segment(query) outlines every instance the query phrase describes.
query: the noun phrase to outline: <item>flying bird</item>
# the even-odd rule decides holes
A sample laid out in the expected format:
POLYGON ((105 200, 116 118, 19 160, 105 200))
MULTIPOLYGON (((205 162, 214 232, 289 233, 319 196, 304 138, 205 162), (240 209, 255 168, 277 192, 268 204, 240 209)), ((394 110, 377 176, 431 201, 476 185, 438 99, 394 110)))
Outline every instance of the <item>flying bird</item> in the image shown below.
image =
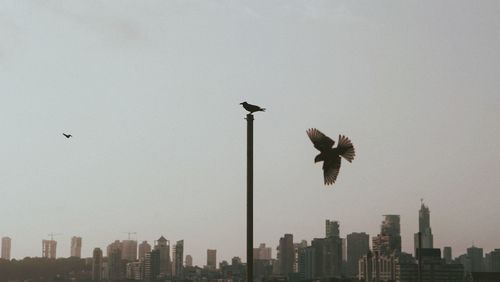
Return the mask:
POLYGON ((67 138, 69 138, 73 136, 71 134, 67 134, 63 133, 63 135, 67 138))
POLYGON ((259 111, 265 111, 265 108, 262 108, 258 106, 250 104, 245 101, 239 104, 243 105, 244 109, 252 113, 259 111))
POLYGON ((318 162, 323 161, 324 181, 325 185, 334 184, 339 173, 341 165, 341 156, 349 162, 350 162, 354 159, 355 153, 354 147, 350 140, 343 135, 339 135, 338 143, 337 147, 333 148, 335 141, 330 138, 315 128, 311 128, 306 131, 314 146, 314 147, 321 152, 315 157, 314 162, 318 162))

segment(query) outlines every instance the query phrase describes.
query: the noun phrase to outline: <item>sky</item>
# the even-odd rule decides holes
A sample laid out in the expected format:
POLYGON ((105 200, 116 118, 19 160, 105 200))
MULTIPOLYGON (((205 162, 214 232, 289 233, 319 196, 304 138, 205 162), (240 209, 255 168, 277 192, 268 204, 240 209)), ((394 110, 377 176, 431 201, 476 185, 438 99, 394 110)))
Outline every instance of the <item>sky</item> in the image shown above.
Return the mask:
POLYGON ((435 247, 452 246, 455 257, 474 244, 487 252, 500 247, 499 205, 500 191, 500 78, 500 1, 326 1, 34 1, 1 0, 0 11, 0 236, 12 237, 12 257, 41 256, 41 241, 54 231, 60 257, 68 257, 71 236, 83 237, 82 257, 90 256, 94 247, 104 248, 115 239, 127 239, 127 232, 137 232, 132 238, 151 242, 163 235, 172 242, 185 240, 185 255, 191 254, 196 265, 206 265, 206 249, 217 249, 218 262, 238 255, 245 261, 246 231, 246 113, 238 103, 246 101, 268 109, 254 116, 254 174, 255 246, 262 242, 275 249, 284 233, 293 233, 295 241, 324 237, 325 219, 340 221, 341 236, 357 231, 377 236, 384 214, 401 214, 403 251, 413 252, 413 234, 418 231, 418 211, 421 197, 430 208, 435 247), (314 164, 315 150, 305 131, 313 126, 336 140, 339 133, 350 137, 356 149, 356 159, 351 163, 344 162, 335 186, 323 186, 321 164, 314 164), (65 139, 62 132, 73 134, 74 138, 65 139))

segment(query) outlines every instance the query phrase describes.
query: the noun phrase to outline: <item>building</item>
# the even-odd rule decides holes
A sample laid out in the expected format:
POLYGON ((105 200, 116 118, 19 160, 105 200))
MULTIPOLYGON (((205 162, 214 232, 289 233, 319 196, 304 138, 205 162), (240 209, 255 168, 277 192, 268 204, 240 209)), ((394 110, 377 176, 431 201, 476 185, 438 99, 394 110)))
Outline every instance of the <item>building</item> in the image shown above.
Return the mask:
MULTIPOLYGON (((422 281, 450 281, 448 282, 464 281, 464 267, 460 264, 447 264, 441 257, 441 253, 440 249, 428 248, 422 248, 417 250, 417 256, 421 256, 422 281)), ((418 281, 418 261, 410 262, 403 262, 397 259, 396 264, 396 281, 407 282, 414 281, 418 281)))
POLYGON ((446 263, 451 263, 452 261, 452 248, 449 246, 445 246, 443 249, 443 259, 444 259, 446 263))
POLYGON ((43 258, 54 259, 56 258, 56 254, 57 242, 54 240, 43 240, 42 243, 42 256, 43 258))
POLYGON ((146 254, 146 253, 151 252, 151 246, 147 241, 143 241, 138 247, 139 249, 138 253, 139 257, 139 260, 144 259, 146 254))
POLYGON ((122 255, 122 259, 132 262, 137 260, 137 241, 133 240, 123 240, 121 243, 122 255))
POLYGON ((158 247, 158 249, 153 250, 145 255, 144 264, 144 272, 143 277, 145 282, 155 281, 160 276, 161 260, 161 251, 158 247))
POLYGON ((183 275, 183 258, 184 240, 179 240, 181 241, 177 241, 177 242, 173 249, 173 266, 172 268, 173 272, 173 276, 180 277, 184 276, 183 275))
POLYGON ((295 259, 295 250, 293 242, 293 234, 285 234, 284 237, 280 238, 279 243, 278 250, 277 248, 278 254, 277 258, 279 267, 279 274, 282 275, 287 276, 288 274, 293 272, 294 265, 295 259))
POLYGON ((163 236, 162 236, 155 242, 155 245, 154 249, 159 251, 159 258, 160 260, 159 267, 160 274, 164 276, 170 276, 172 272, 172 264, 170 256, 170 242, 163 236))
POLYGON ((141 270, 142 268, 142 263, 140 262, 128 262, 126 265, 126 276, 125 274, 126 279, 133 280, 142 280, 143 275, 141 270))
POLYGON ((208 249, 207 252, 207 268, 210 270, 215 270, 217 266, 216 257, 216 250, 214 249, 208 249))
POLYGON ((484 271, 483 268, 483 250, 484 249, 473 246, 467 249, 467 256, 470 260, 471 266, 471 272, 480 272, 484 271))
POLYGON ((3 237, 2 239, 1 248, 1 259, 10 260, 11 256, 11 238, 7 237, 3 237))
POLYGON ((368 253, 369 249, 369 235, 363 232, 359 233, 354 232, 347 235, 346 239, 347 241, 347 257, 346 274, 351 277, 356 277, 358 274, 358 263, 361 258, 368 253))
POLYGON ((191 255, 186 255, 185 260, 185 265, 188 267, 192 267, 193 265, 193 259, 191 255))
POLYGON ((73 236, 71 239, 71 243, 70 256, 73 257, 81 258, 82 239, 83 238, 79 237, 73 236))
POLYGON ((326 278, 339 277, 342 273, 342 241, 339 237, 334 236, 327 238, 316 238, 312 240, 311 244, 312 250, 313 248, 314 259, 312 275, 314 279, 326 278))
POLYGON ((381 233, 375 237, 372 238, 372 246, 373 252, 377 253, 380 255, 389 255, 394 252, 401 253, 401 246, 400 223, 400 215, 385 215, 384 214, 385 218, 381 225, 381 233))
POLYGON ((253 251, 253 256, 254 260, 271 260, 272 258, 272 248, 270 247, 266 247, 266 245, 265 243, 261 243, 259 246, 259 248, 254 248, 253 251))
POLYGON ((500 272, 500 249, 495 249, 495 250, 487 254, 488 259, 486 265, 487 271, 490 272, 500 272))
POLYGON ((294 243, 294 256, 293 273, 299 273, 300 255, 303 249, 307 247, 307 241, 305 240, 303 240, 299 243, 294 243))
POLYGON ((339 225, 338 221, 334 221, 326 220, 325 225, 325 238, 328 238, 334 236, 338 237, 340 236, 339 229, 339 225))
POLYGON ((93 251, 92 264, 92 281, 99 281, 103 280, 103 275, 102 277, 103 271, 103 254, 101 249, 96 247, 93 251))
POLYGON ((118 280, 124 278, 125 270, 122 264, 122 244, 117 239, 116 241, 108 245, 107 249, 108 267, 108 278, 111 280, 118 280))
POLYGON ((416 251, 419 246, 419 233, 421 234, 422 248, 433 248, 433 236, 432 231, 430 225, 430 211, 428 207, 427 208, 422 201, 421 205, 421 209, 419 211, 419 232, 414 234, 414 254, 416 255, 417 251, 416 251))

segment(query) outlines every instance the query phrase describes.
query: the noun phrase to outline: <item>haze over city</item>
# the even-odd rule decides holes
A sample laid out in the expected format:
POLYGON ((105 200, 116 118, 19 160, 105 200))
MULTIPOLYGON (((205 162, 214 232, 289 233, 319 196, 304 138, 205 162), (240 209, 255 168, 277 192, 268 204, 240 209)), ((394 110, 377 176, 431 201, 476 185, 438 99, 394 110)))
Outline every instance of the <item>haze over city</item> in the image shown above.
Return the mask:
POLYGON ((500 111, 500 35, 499 1, 376 1, 246 1, 145 1, 3 1, 0 5, 0 156, 0 200, 0 236, 12 237, 12 258, 41 256, 41 242, 51 232, 58 233, 58 256, 68 257, 71 236, 83 237, 82 257, 90 257, 94 247, 104 248, 116 239, 127 239, 127 232, 137 232, 135 239, 153 241, 162 235, 171 241, 184 240, 184 253, 192 255, 195 264, 204 265, 207 249, 217 249, 217 259, 245 258, 245 113, 238 103, 246 101, 265 107, 267 112, 256 114, 254 143, 255 246, 262 242, 275 247, 284 233, 293 233, 295 241, 324 236, 325 219, 338 220, 342 237, 354 231, 378 235, 383 214, 401 214, 402 250, 412 253, 421 197, 430 208, 435 247, 451 246, 457 256, 473 244, 488 250, 499 247, 500 149, 500 111), (335 139, 340 133, 350 137, 357 151, 353 163, 343 166, 334 187, 324 187, 321 165, 313 163, 316 152, 305 132, 313 126, 335 139), (62 133, 74 135, 66 139, 62 133))

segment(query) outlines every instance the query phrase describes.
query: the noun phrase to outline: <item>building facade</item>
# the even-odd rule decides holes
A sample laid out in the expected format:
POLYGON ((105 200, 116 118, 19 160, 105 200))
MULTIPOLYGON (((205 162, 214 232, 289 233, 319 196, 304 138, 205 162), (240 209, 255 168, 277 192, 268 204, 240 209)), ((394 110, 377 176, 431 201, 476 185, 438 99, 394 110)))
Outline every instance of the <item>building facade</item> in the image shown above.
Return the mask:
POLYGON ((433 236, 432 231, 430 225, 430 211, 428 207, 422 202, 421 207, 419 211, 419 232, 414 234, 414 254, 416 255, 417 251, 416 251, 419 246, 419 233, 421 234, 422 248, 433 248, 433 236))
POLYGON ((354 233, 347 234, 347 257, 346 274, 351 277, 356 277, 358 274, 358 263, 361 258, 368 253, 369 249, 369 235, 363 232, 361 233, 354 233))
POLYGON ((73 236, 71 239, 71 243, 70 256, 73 257, 81 258, 82 239, 83 238, 79 237, 73 236))
POLYGON ((1 241, 1 258, 6 260, 10 260, 11 256, 11 238, 7 237, 3 237, 1 241))
POLYGON ((138 247, 138 252, 139 260, 144 259, 146 254, 146 253, 151 252, 151 246, 147 241, 143 241, 138 247))
POLYGON ((103 279, 103 254, 101 249, 96 247, 93 251, 92 264, 92 281, 102 281, 103 279))
POLYGON ((210 270, 215 270, 217 266, 216 250, 214 249, 208 249, 207 252, 207 268, 210 270))
POLYGON ((43 240, 42 243, 42 258, 55 259, 56 257, 57 242, 54 240, 43 240))
POLYGON ((295 250, 293 240, 293 234, 285 234, 283 238, 282 236, 279 241, 278 252, 278 256, 279 274, 286 276, 294 271, 295 254, 295 250))

